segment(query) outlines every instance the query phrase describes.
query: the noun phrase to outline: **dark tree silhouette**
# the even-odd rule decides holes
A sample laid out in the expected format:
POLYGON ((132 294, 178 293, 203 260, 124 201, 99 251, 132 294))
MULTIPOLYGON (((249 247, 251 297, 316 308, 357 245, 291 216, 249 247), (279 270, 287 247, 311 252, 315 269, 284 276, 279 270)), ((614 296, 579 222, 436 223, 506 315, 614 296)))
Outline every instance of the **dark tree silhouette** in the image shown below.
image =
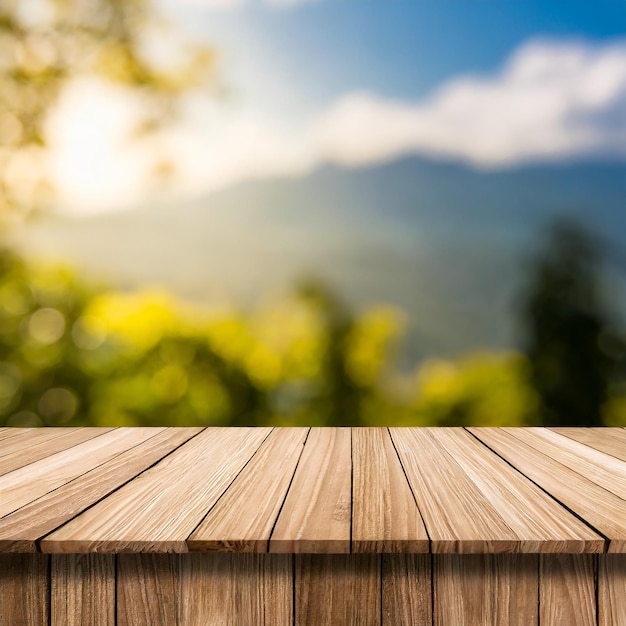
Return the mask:
POLYGON ((607 397, 609 384, 616 366, 616 360, 610 345, 611 339, 607 312, 601 290, 601 251, 594 238, 582 224, 562 219, 553 224, 548 235, 546 247, 535 261, 529 287, 523 309, 523 318, 526 334, 526 353, 530 362, 531 378, 540 400, 540 416, 543 424, 554 426, 602 426, 602 406, 607 397))
POLYGON ((355 320, 340 298, 325 284, 314 278, 305 278, 297 288, 298 296, 313 305, 318 309, 328 334, 328 341, 326 346, 321 387, 315 409, 322 423, 328 426, 362 426, 362 404, 367 390, 360 387, 348 374, 346 363, 347 342, 355 320))

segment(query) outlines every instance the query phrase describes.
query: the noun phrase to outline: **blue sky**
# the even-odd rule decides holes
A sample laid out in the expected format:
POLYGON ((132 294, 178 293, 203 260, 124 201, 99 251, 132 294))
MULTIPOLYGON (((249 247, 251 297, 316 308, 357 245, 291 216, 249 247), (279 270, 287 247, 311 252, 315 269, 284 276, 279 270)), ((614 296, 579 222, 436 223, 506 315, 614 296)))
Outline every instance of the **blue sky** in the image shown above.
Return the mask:
POLYGON ((160 0, 163 7, 174 15, 189 32, 216 45, 222 56, 224 79, 238 88, 240 95, 264 101, 268 90, 275 92, 276 103, 297 105, 307 109, 325 104, 346 91, 366 90, 401 98, 416 98, 424 96, 442 82, 461 73, 495 71, 517 47, 532 39, 570 40, 580 39, 590 42, 604 42, 626 37, 626 2, 622 0, 381 0, 313 0, 284 6, 260 1, 225 2, 217 6, 211 1, 160 0))
MULTIPOLYGON (((218 53, 217 73, 223 94, 196 92, 188 97, 179 124, 150 143, 131 148, 122 139, 137 118, 139 105, 130 94, 87 80, 71 87, 63 97, 52 126, 55 151, 53 179, 64 194, 64 206, 97 211, 145 200, 147 174, 165 153, 179 166, 174 185, 184 193, 205 193, 251 179, 305 175, 326 162, 348 167, 373 165, 411 154, 457 160, 478 168, 509 168, 530 163, 601 157, 626 161, 626 0, 157 0, 158 6, 183 33, 214 46, 218 53)), ((167 49, 168 41, 157 40, 158 48, 167 49)))

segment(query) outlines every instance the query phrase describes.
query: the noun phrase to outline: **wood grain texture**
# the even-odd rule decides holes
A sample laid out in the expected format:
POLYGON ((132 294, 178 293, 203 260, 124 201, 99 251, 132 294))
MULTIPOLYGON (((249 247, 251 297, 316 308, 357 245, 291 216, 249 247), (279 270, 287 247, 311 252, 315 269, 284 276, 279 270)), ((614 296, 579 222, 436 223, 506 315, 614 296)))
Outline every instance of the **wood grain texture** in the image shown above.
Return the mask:
POLYGON ((429 551, 429 539, 419 511, 387 429, 383 428, 359 428, 352 430, 352 552, 377 552, 392 553, 407 552, 416 553, 429 551))
POLYGON ((6 433, 4 438, 0 439, 0 459, 17 451, 23 451, 32 446, 51 441, 58 437, 64 436, 76 431, 76 428, 33 428, 13 429, 7 428, 2 431, 6 433))
POLYGON ((504 521, 500 513, 488 500, 428 429, 416 429, 391 428, 390 432, 404 468, 431 540, 431 548, 434 553, 460 553, 513 552, 519 549, 519 538, 504 521))
POLYGON ((40 460, 94 438, 112 430, 111 428, 82 428, 70 429, 65 428, 61 429, 49 429, 63 431, 50 433, 46 431, 42 432, 40 437, 36 437, 34 432, 25 437, 12 438, 0 445, 0 449, 4 450, 0 462, 0 476, 40 460))
POLYGON ((626 624, 626 555, 598 555, 598 626, 618 626, 626 624))
POLYGON ((52 491, 3 518, 0 524, 0 552, 37 552, 37 541, 118 488, 161 459, 186 441, 200 432, 202 428, 169 428, 162 431, 88 472, 52 491))
POLYGON ((270 428, 208 428, 147 471, 50 535, 41 542, 42 552, 86 552, 97 551, 120 552, 186 552, 188 537, 253 455, 270 432, 270 428))
POLYGON ((626 462, 626 430, 615 428, 606 428, 602 427, 590 428, 560 427, 562 428, 551 428, 550 430, 579 442, 597 450, 615 457, 626 462))
POLYGON ((51 626, 115 626, 115 555, 51 555, 51 626))
POLYGON ((115 429, 4 475, 0 477, 0 517, 5 516, 76 478, 163 430, 163 428, 131 428, 129 429, 115 429))
POLYGON ((370 554, 346 555, 341 554, 325 555, 302 554, 295 556, 295 621, 298 626, 319 626, 323 624, 353 626, 376 626, 381 624, 381 568, 380 555, 370 554))
POLYGON ((552 458, 568 468, 582 475, 605 489, 626 500, 626 462, 596 450, 545 428, 514 428, 512 429, 503 429, 530 446, 552 458))
POLYGON ((5 626, 41 626, 48 623, 49 597, 48 557, 40 554, 0 555, 0 625, 5 626))
POLYGON ((282 428, 275 429, 263 443, 255 455, 188 539, 187 543, 190 550, 203 551, 267 552, 270 535, 296 469, 309 428, 282 428))
POLYGON ((184 601, 179 602, 179 624, 189 626, 291 626, 293 622, 293 555, 219 554, 185 554, 180 557, 181 570, 180 575, 180 596, 184 601))
POLYGON ((514 469, 463 428, 433 428, 428 430, 452 456, 485 497, 501 515, 508 527, 516 533, 519 542, 518 551, 529 553, 556 553, 601 552, 604 547, 604 539, 579 520, 519 472, 514 469))
POLYGON ((347 428, 312 428, 310 432, 282 510, 270 539, 270 552, 291 553, 305 552, 318 553, 350 553, 351 501, 351 431, 347 428))
POLYGON ((596 620, 595 579, 596 555, 540 555, 540 626, 595 626, 596 620))
POLYGON ((2 446, 4 441, 17 435, 24 436, 28 433, 33 431, 35 429, 33 428, 3 427, 0 430, 0 456, 2 456, 2 446))
POLYGON ((170 626, 178 624, 177 617, 180 598, 180 556, 176 554, 121 554, 116 556, 117 562, 117 576, 116 580, 117 598, 117 626, 170 626))
POLYGON ((433 621, 432 614, 432 590, 431 555, 417 554, 382 554, 382 626, 431 626, 433 621))
POLYGON ((434 597, 434 626, 475 626, 479 625, 500 626, 534 626, 538 624, 538 555, 446 555, 433 555, 434 565, 433 575, 434 597))
POLYGON ((564 466, 550 457, 526 444, 503 429, 495 428, 469 428, 472 433, 529 478, 539 485, 552 496, 582 518, 592 527, 596 529, 610 540, 608 552, 626 552, 626 501, 600 487, 580 474, 564 466))

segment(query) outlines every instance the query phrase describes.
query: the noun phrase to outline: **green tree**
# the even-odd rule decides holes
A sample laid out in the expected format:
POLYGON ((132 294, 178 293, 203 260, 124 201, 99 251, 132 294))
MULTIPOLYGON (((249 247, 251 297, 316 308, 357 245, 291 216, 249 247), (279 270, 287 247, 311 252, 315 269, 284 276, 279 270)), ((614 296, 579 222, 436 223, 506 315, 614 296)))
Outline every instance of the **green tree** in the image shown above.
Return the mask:
POLYGON ((544 249, 535 261, 523 309, 523 320, 526 337, 526 352, 530 366, 531 381, 539 396, 539 411, 542 422, 546 425, 596 426, 602 424, 602 408, 607 398, 610 381, 615 371, 616 361, 610 346, 611 340, 606 307, 601 289, 601 252, 592 235, 579 223, 562 220, 553 224, 544 249))
MULTIPOLYGON (((210 76, 214 55, 208 48, 181 39, 180 62, 173 67, 167 66, 150 53, 149 40, 166 36, 171 29, 156 13, 149 0, 40 0, 36 2, 17 0, 1 0, 0 12, 0 219, 15 219, 45 205, 54 191, 46 175, 44 164, 46 141, 45 125, 51 108, 68 82, 77 76, 96 75, 132 89, 143 101, 143 117, 137 132, 149 133, 175 117, 177 104, 184 93, 210 76)), ((163 161, 156 169, 164 173, 169 164, 163 161)))

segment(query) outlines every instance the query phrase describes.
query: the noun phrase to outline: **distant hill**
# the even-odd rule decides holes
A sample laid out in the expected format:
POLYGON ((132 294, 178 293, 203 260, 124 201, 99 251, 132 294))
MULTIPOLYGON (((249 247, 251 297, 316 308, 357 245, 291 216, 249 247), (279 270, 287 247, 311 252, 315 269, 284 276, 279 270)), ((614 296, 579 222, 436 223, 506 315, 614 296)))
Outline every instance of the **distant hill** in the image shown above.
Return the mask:
MULTIPOLYGON (((324 279, 356 307, 382 302, 394 303, 407 311, 410 323, 409 360, 432 355, 448 356, 477 348, 508 347, 516 344, 515 311, 529 254, 544 226, 556 215, 573 215, 626 250, 626 165, 613 163, 577 163, 555 166, 533 166, 498 172, 479 172, 459 164, 408 158, 380 166, 354 170, 326 166, 303 178, 254 181, 193 200, 82 219, 50 217, 29 224, 20 235, 18 245, 31 255, 68 258, 86 271, 126 288, 147 284, 165 287, 184 297, 204 302, 226 296, 245 304, 269 291, 284 289, 300 277, 314 275, 324 279)), ((623 288, 617 304, 625 311, 623 288)))

